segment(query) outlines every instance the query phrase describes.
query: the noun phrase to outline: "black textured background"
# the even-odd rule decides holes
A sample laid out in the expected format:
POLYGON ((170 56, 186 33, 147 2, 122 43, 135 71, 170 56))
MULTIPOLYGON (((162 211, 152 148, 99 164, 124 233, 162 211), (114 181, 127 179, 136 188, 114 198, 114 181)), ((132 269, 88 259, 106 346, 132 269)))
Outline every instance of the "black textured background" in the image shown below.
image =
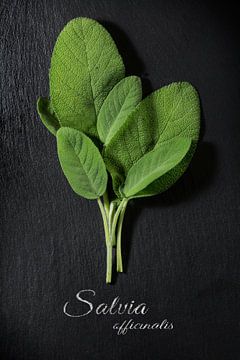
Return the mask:
POLYGON ((2 0, 0 6, 1 63, 0 92, 1 149, 0 156, 1 215, 0 266, 1 315, 0 320, 0 359, 23 360, 89 360, 99 359, 104 360, 199 360, 240 360, 240 232, 239 227, 240 187, 239 183, 240 167, 239 147, 240 139, 240 58, 236 11, 229 1, 222 5, 200 1, 144 1, 38 0, 2 0), (55 139, 43 127, 36 113, 36 100, 39 95, 48 95, 48 71, 51 53, 56 37, 66 22, 77 16, 89 16, 101 21, 112 34, 126 63, 128 73, 140 75, 143 79, 145 94, 171 81, 188 80, 199 90, 202 104, 202 140, 189 170, 175 186, 163 195, 147 200, 138 200, 129 205, 124 225, 123 242, 126 273, 115 278, 115 285, 105 286, 105 249, 101 220, 97 204, 77 197, 71 190, 61 172, 56 154, 55 139), (80 289, 90 289, 97 291, 93 303, 109 302, 118 294, 122 301, 148 302, 149 313, 143 317, 133 317, 134 321, 156 322, 167 318, 174 323, 174 331, 130 331, 124 336, 117 336, 111 326, 131 316, 97 316, 93 313, 82 319, 70 319, 63 314, 63 305, 68 299, 74 304, 74 296, 80 289))

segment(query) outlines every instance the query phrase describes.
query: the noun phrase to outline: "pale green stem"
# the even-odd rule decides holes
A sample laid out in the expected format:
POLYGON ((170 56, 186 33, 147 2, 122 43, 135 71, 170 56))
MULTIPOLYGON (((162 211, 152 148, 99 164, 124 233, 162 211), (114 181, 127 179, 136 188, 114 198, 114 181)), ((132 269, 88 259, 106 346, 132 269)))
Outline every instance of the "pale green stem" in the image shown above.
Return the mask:
POLYGON ((111 283, 112 275, 112 246, 113 245, 109 244, 107 246, 107 263, 106 280, 106 284, 111 283))
POLYGON ((115 237, 116 227, 117 223, 119 215, 120 215, 120 213, 125 201, 125 199, 123 199, 120 204, 113 218, 111 229, 111 244, 113 245, 115 244, 115 240, 116 236, 115 237))
POLYGON ((110 203, 109 214, 109 230, 111 227, 111 225, 114 214, 115 204, 116 203, 112 202, 110 203))
POLYGON ((104 228, 105 234, 106 245, 108 245, 109 242, 110 244, 110 235, 109 231, 107 215, 104 207, 100 198, 97 199, 98 203, 101 213, 103 221, 104 228))
POLYGON ((127 205, 127 201, 126 201, 123 206, 119 217, 117 235, 117 253, 116 251, 117 257, 117 272, 123 272, 122 256, 121 249, 121 242, 122 226, 126 209, 127 205))
POLYGON ((121 249, 121 239, 122 225, 127 204, 128 200, 123 198, 115 213, 115 203, 112 202, 109 206, 109 202, 107 192, 103 196, 104 206, 100 198, 97 199, 103 220, 107 252, 107 260, 106 279, 106 283, 111 283, 112 273, 112 248, 114 244, 115 246, 116 240, 116 228, 118 223, 117 244, 117 272, 123 272, 121 249))
POLYGON ((109 200, 107 191, 107 189, 103 195, 103 198, 104 206, 107 216, 109 216, 109 200))
POLYGON ((112 224, 115 212, 116 203, 115 202, 111 202, 110 204, 109 217, 109 231, 111 235, 111 242, 114 247, 116 245, 116 241, 115 238, 116 240, 115 234, 113 234, 111 230, 112 228, 112 224))
POLYGON ((107 250, 107 259, 106 278, 106 283, 111 283, 112 271, 112 245, 110 239, 110 235, 109 231, 108 220, 105 208, 104 207, 100 198, 97 199, 103 220, 105 234, 105 238, 107 250))

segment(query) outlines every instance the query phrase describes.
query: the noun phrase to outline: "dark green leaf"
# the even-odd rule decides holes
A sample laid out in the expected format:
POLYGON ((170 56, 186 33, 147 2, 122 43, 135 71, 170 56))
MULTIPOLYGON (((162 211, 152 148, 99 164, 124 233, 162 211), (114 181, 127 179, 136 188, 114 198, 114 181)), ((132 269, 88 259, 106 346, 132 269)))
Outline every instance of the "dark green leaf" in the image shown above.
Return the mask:
POLYGON ((151 151, 146 154, 137 161, 130 169, 127 175, 125 183, 122 192, 126 198, 137 197, 139 193, 156 180, 165 174, 170 170, 180 163, 188 151, 191 144, 191 140, 186 138, 177 137, 171 140, 164 142, 157 146, 151 151))

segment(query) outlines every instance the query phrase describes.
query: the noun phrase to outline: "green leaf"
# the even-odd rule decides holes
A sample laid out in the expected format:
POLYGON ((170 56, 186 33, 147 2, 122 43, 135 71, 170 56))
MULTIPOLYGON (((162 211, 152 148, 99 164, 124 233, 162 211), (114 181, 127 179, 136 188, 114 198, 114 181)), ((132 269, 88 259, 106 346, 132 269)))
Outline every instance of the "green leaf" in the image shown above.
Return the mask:
POLYGON ((140 192, 157 179, 164 175, 170 170, 176 166, 184 157, 188 151, 190 147, 191 143, 191 139, 178 137, 163 143, 159 145, 139 159, 130 169, 127 175, 125 183, 122 192, 126 198, 135 197, 140 192))
POLYGON ((116 83, 124 77, 125 73, 124 65, 115 44, 110 35, 99 23, 94 20, 86 18, 77 18, 70 21, 64 28, 60 34, 55 45, 51 60, 50 79, 50 95, 53 108, 62 125, 75 128, 91 136, 98 137, 96 126, 97 116, 105 98, 116 83))
POLYGON ((110 92, 104 102, 101 108, 98 116, 97 127, 98 133, 101 140, 106 146, 126 120, 128 115, 134 110, 136 106, 141 100, 142 95, 141 82, 140 78, 136 76, 130 76, 121 80, 110 92))
POLYGON ((156 146, 174 138, 181 137, 189 138, 192 142, 191 148, 180 164, 162 177, 160 185, 154 182, 147 190, 147 195, 152 195, 165 190, 173 184, 183 173, 186 169, 191 159, 195 149, 199 134, 200 120, 200 110, 198 94, 192 85, 186 82, 179 82, 165 86, 154 92, 139 103, 135 110, 129 115, 127 120, 108 145, 104 150, 104 160, 111 175, 113 180, 113 185, 115 193, 120 197, 119 188, 123 184, 130 169, 139 159, 156 146))
POLYGON ((49 131, 54 135, 56 135, 57 130, 60 128, 60 124, 57 118, 54 113, 49 100, 46 98, 39 97, 37 103, 37 110, 39 115, 42 122, 49 131))
POLYGON ((168 172, 156 180, 144 189, 138 193, 136 197, 142 197, 151 196, 162 193, 172 186, 179 178, 183 175, 192 159, 193 156, 197 145, 197 142, 193 141, 190 146, 190 148, 181 162, 180 162, 168 172))
POLYGON ((60 163, 63 171, 72 189, 79 195, 89 199, 97 199, 105 192, 107 185, 107 173, 105 165, 98 149, 90 139, 83 133, 75 129, 63 127, 57 132, 57 146, 60 163))

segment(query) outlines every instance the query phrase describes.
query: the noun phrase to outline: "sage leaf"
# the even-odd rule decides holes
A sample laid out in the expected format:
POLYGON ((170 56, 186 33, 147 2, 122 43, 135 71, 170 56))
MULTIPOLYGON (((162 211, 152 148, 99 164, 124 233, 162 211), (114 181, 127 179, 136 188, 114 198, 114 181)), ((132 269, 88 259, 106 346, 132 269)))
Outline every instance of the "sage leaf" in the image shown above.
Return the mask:
POLYGON ((123 79, 117 84, 113 88, 108 95, 103 104, 98 115, 97 126, 98 133, 101 140, 106 146, 124 123, 129 115, 135 108, 137 104, 141 101, 142 95, 141 81, 139 77, 135 76, 130 76, 123 79))
POLYGON ((37 103, 37 110, 40 118, 42 122, 49 131, 51 133, 54 135, 56 135, 57 130, 60 128, 60 124, 57 118, 54 113, 49 100, 46 98, 39 97, 37 103))
POLYGON ((136 195, 154 181, 162 176, 177 165, 184 157, 188 151, 190 147, 191 143, 191 139, 178 137, 163 143, 159 145, 139 159, 130 169, 127 175, 125 183, 122 192, 126 198, 136 197, 136 195))
POLYGON ((192 141, 192 145, 186 156, 179 165, 161 178, 161 184, 160 188, 148 189, 148 194, 151 195, 165 190, 173 184, 183 173, 186 169, 191 159, 195 149, 199 134, 200 120, 200 108, 198 94, 192 85, 186 82, 177 82, 161 88, 151 94, 139 103, 134 111, 128 117, 124 124, 111 140, 104 150, 104 160, 113 180, 113 188, 118 197, 122 197, 119 191, 119 187, 122 186, 130 169, 140 158, 160 144, 173 138, 184 137, 188 138, 192 141))
POLYGON ((94 144, 91 139, 81 132, 75 129, 63 127, 57 131, 57 147, 59 160, 63 171, 72 189, 79 195, 89 199, 97 199, 105 192, 107 185, 107 173, 105 165, 98 149, 94 144))
POLYGON ((187 168, 193 156, 196 149, 197 144, 196 141, 192 141, 192 142, 188 151, 182 160, 174 167, 169 171, 162 176, 157 179, 141 191, 134 197, 136 197, 140 198, 141 197, 151 196, 159 194, 165 191, 169 188, 183 175, 187 168))
POLYGON ((92 137, 98 137, 96 126, 97 116, 104 101, 108 94, 115 84, 119 82, 125 75, 125 68, 116 46, 110 35, 105 28, 93 19, 83 18, 77 18, 70 21, 64 28, 60 34, 55 45, 51 60, 50 77, 50 96, 54 111, 63 126, 71 127, 80 130, 92 137))

